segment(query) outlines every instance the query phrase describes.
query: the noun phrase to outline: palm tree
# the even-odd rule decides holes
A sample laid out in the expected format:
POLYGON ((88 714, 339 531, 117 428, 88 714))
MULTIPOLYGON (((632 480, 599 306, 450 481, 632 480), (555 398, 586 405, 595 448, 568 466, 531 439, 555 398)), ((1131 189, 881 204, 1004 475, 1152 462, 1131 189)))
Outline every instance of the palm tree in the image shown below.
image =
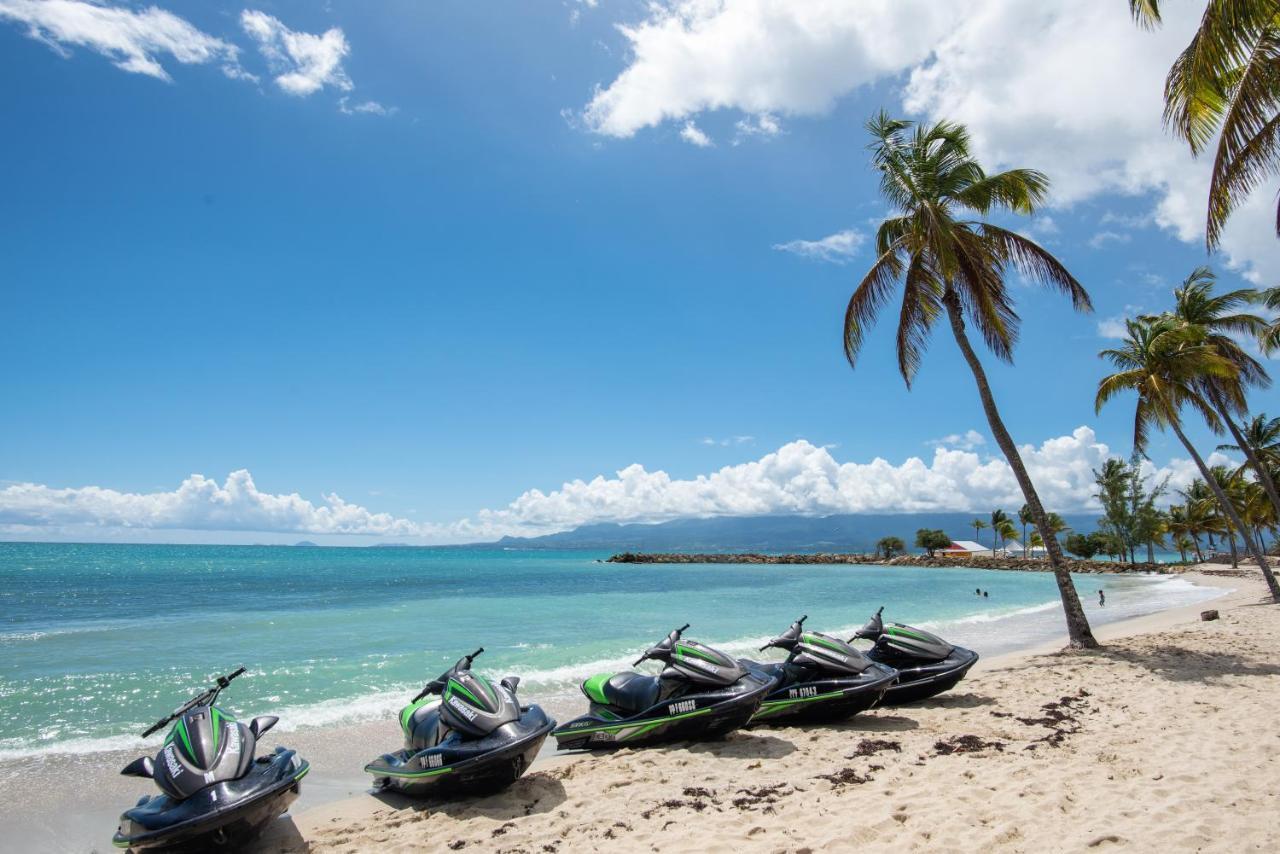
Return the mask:
POLYGON ((1174 315, 1182 322, 1198 329, 1205 342, 1236 367, 1236 377, 1231 379, 1207 377, 1201 383, 1201 390, 1236 441, 1236 448, 1246 456, 1266 494, 1280 513, 1280 493, 1270 473, 1232 416, 1247 411, 1244 389, 1249 386, 1268 388, 1271 382, 1265 368, 1238 344, 1231 334, 1259 337, 1267 331, 1268 323, 1261 316, 1239 309, 1257 302, 1257 291, 1242 289, 1216 295, 1212 293, 1216 277, 1208 267, 1198 267, 1174 293, 1176 304, 1174 315))
MULTIPOLYGON (((966 333, 966 320, 974 325, 995 357, 1010 363, 1020 321, 1003 277, 1009 268, 1068 295, 1077 311, 1093 309, 1086 291, 1057 259, 1029 238, 981 220, 998 209, 1030 216, 1046 197, 1049 181, 1041 172, 1022 168, 988 175, 970 153, 970 137, 964 126, 944 121, 929 126, 891 118, 883 112, 869 123, 874 164, 881 174, 881 192, 898 212, 883 222, 876 233, 876 259, 850 298, 844 321, 845 355, 854 367, 866 333, 900 280, 904 287, 896 339, 898 366, 908 388, 919 366, 933 325, 945 314, 959 348, 974 377, 989 425, 1017 480, 1034 520, 1047 531, 1045 510, 999 412, 984 369, 966 333)), ((1071 646, 1097 646, 1055 537, 1047 535, 1046 546, 1065 611, 1071 646)))
MULTIPOLYGON (((1280 417, 1268 419, 1264 412, 1249 421, 1243 429, 1247 446, 1252 448, 1262 466, 1270 471, 1280 469, 1280 417)), ((1217 450, 1241 452, 1242 446, 1230 444, 1223 444, 1218 446, 1217 450)))
POLYGON ((1017 538, 1017 529, 1011 519, 1005 518, 999 522, 998 526, 993 526, 995 533, 999 536, 1001 549, 1007 557, 1007 541, 1017 538))
MULTIPOLYGON (((1275 70, 1280 59, 1280 0, 1208 0, 1196 34, 1169 71, 1165 86, 1164 123, 1198 155, 1208 148, 1216 135, 1218 140, 1211 176, 1206 223, 1206 244, 1211 251, 1217 247, 1227 218, 1249 193, 1280 170, 1280 77, 1275 70)), ((1131 11, 1140 24, 1151 27, 1160 25, 1160 0, 1129 0, 1131 11)), ((1280 211, 1277 207, 1277 230, 1280 234, 1280 211)))
POLYGON ((1024 503, 1018 512, 1018 520, 1022 527, 1023 556, 1026 557, 1030 554, 1027 539, 1027 529, 1033 522, 1029 506, 1024 503))
POLYGON ((1187 563, 1187 552, 1191 549, 1193 544, 1191 539, 1185 535, 1176 535, 1173 540, 1174 547, 1179 551, 1180 557, 1180 562, 1187 563))
MULTIPOLYGON (((983 529, 987 528, 988 526, 986 522, 980 518, 976 518, 969 524, 975 529, 975 540, 980 546, 981 544, 979 532, 983 529)), ((993 555, 994 553, 994 544, 993 546, 993 555)))
MULTIPOLYGON (((1109 360, 1118 370, 1100 381, 1094 407, 1099 412, 1110 399, 1125 391, 1135 391, 1138 397, 1134 423, 1134 450, 1140 453, 1145 451, 1152 426, 1170 429, 1186 448, 1234 529, 1244 534, 1247 530, 1234 506, 1182 429, 1181 409, 1189 405, 1202 415, 1211 428, 1218 429, 1218 420, 1214 411, 1197 391, 1205 377, 1231 378, 1237 368, 1223 357, 1195 330, 1177 322, 1171 316, 1126 321, 1127 333, 1121 347, 1103 350, 1099 355, 1109 360)), ((1263 573, 1274 601, 1280 602, 1280 589, 1266 559, 1249 537, 1252 554, 1263 573)))
POLYGON ((996 509, 991 512, 989 525, 993 532, 993 556, 995 551, 997 542, 1000 542, 1002 548, 1005 546, 1003 541, 1007 541, 1008 537, 1003 536, 1003 530, 1010 521, 1007 513, 1002 509, 996 509))

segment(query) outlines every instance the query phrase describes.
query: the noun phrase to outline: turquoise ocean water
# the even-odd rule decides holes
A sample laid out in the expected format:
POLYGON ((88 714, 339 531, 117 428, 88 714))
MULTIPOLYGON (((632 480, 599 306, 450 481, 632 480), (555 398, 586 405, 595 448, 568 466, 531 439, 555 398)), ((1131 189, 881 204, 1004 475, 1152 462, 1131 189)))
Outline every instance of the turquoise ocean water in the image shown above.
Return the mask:
MULTIPOLYGON (((476 668, 495 676, 520 674, 522 697, 560 710, 582 704, 575 696, 578 680, 599 670, 627 667, 641 650, 681 623, 693 624, 687 635, 743 656, 805 612, 813 629, 850 633, 882 603, 888 619, 926 626, 989 655, 1052 639, 1063 632, 1055 585, 1050 574, 944 569, 830 566, 614 565, 597 562, 605 553, 449 549, 0 544, 0 758, 133 747, 142 743, 137 733, 219 674, 244 663, 250 670, 225 696, 222 704, 238 714, 280 714, 282 730, 376 719, 398 709, 412 692, 463 654, 485 646, 476 668)), ((1204 600, 1214 594, 1177 578, 1084 576, 1077 583, 1095 621, 1106 621, 1204 600), (1107 608, 1097 608, 1097 588, 1107 590, 1107 608)))

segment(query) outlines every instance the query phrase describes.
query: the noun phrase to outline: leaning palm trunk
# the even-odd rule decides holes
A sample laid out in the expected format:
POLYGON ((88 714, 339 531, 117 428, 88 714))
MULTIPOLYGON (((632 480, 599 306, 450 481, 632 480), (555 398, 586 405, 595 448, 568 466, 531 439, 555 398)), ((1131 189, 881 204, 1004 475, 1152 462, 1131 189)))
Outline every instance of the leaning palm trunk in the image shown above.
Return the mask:
MULTIPOLYGON (((1200 471, 1202 477, 1213 493, 1222 511, 1234 529, 1242 533, 1252 556, 1258 564, 1264 576, 1273 600, 1280 603, 1280 587, 1265 557, 1247 533, 1248 531, 1232 503, 1197 451, 1187 438, 1175 420, 1170 425, 1175 434, 1185 447, 1200 471)), ((1232 549, 1234 553, 1234 537, 1232 537, 1232 549)))
POLYGON ((966 336, 965 327, 958 296, 949 287, 943 299, 946 306, 954 336, 974 376, 987 419, 994 438, 1014 473, 1031 513, 1034 523, 1040 532, 1063 604, 1067 622, 1070 645, 1075 648, 1093 648, 1099 646, 1090 628, 1069 572, 1065 566, 1062 552, 1050 522, 1016 447, 1001 418, 984 369, 966 336))
POLYGON ((1235 422, 1226 406, 1221 394, 1215 389, 1210 389, 1209 397, 1219 415, 1228 428, 1238 447, 1245 455, 1275 510, 1278 518, 1280 518, 1280 493, 1270 472, 1257 455, 1256 451, 1235 422))

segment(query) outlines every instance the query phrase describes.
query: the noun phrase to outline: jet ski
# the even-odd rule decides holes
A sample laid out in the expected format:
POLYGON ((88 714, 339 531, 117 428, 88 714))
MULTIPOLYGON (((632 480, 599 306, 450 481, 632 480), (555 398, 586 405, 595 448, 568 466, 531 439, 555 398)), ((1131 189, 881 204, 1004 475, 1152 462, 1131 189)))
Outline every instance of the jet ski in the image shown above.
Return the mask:
POLYGON ((438 678, 427 684, 399 714, 406 748, 382 756, 367 764, 364 770, 375 776, 374 787, 418 797, 495 792, 511 784, 525 772, 555 724, 538 705, 520 706, 516 696, 519 679, 509 675, 496 686, 469 668, 483 648, 461 659, 438 678))
POLYGON ((788 652, 784 662, 760 664, 744 662, 774 676, 777 682, 751 720, 753 724, 845 719, 874 706, 898 679, 898 673, 892 666, 874 662, 861 652, 838 638, 803 629, 807 615, 793 622, 787 631, 767 643, 760 651, 776 647, 788 652))
POLYGON ((866 654, 873 661, 898 669, 898 683, 888 689, 880 705, 896 705, 924 699, 953 688, 979 659, 978 653, 952 644, 926 631, 897 623, 883 625, 882 606, 853 638, 873 641, 874 645, 866 654))
POLYGON ((561 750, 646 745, 665 741, 717 738, 746 725, 776 681, 774 677, 748 662, 739 662, 710 647, 681 638, 686 624, 646 651, 633 666, 650 659, 665 665, 658 677, 630 671, 596 675, 584 681, 581 688, 590 704, 588 712, 553 731, 561 750))
POLYGON ((308 763, 283 746, 255 758, 255 748, 262 735, 279 721, 275 716, 255 717, 247 726, 215 705, 219 693, 246 670, 242 667, 227 675, 217 677, 216 684, 143 732, 144 739, 176 720, 156 758, 142 757, 123 768, 122 775, 152 778, 162 794, 142 797, 136 806, 122 814, 112 845, 135 850, 156 848, 207 850, 219 846, 238 847, 282 814, 300 794, 300 782, 310 769, 308 763))

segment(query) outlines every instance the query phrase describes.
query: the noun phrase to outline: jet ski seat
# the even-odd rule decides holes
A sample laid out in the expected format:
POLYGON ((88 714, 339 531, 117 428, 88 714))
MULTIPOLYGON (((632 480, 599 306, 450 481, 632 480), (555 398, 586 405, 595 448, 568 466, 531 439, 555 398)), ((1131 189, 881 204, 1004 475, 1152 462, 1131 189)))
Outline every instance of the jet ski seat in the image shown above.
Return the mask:
POLYGON ((660 690, 659 678, 629 671, 612 674, 601 674, 587 679, 582 685, 583 692, 591 702, 612 706, 632 712, 638 712, 649 708, 657 702, 660 690))

